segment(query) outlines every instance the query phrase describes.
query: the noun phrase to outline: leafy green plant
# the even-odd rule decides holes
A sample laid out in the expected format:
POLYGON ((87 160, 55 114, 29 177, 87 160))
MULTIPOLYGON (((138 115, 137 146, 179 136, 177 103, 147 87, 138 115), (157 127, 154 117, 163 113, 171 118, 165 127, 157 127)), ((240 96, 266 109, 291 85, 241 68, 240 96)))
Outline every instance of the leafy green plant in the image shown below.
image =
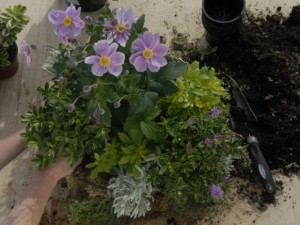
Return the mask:
MULTIPOLYGON (((228 124, 228 94, 213 68, 200 67, 198 62, 194 62, 190 65, 179 60, 168 61, 163 57, 167 56, 167 45, 160 44, 159 35, 149 33, 144 26, 145 17, 133 18, 126 43, 116 32, 123 33, 127 27, 122 21, 118 22, 118 16, 126 11, 128 19, 130 12, 122 8, 118 9, 116 15, 106 6, 101 12, 97 21, 90 21, 86 26, 86 30, 90 37, 88 43, 81 43, 72 37, 62 36, 66 33, 57 31, 69 28, 71 21, 67 14, 62 23, 57 22, 56 14, 50 14, 51 20, 57 24, 65 24, 55 30, 61 41, 56 50, 52 51, 44 68, 56 76, 51 87, 48 83, 43 87, 39 87, 38 91, 44 101, 44 106, 40 108, 34 107, 22 116, 23 122, 27 124, 24 138, 28 145, 39 149, 34 161, 40 170, 60 157, 68 157, 71 165, 83 156, 87 159, 82 166, 90 171, 90 177, 86 179, 95 183, 95 190, 102 185, 99 177, 108 177, 105 184, 113 199, 112 207, 117 216, 143 217, 151 207, 152 191, 156 189, 178 208, 188 209, 191 204, 201 207, 222 202, 224 193, 230 188, 230 183, 223 182, 223 178, 230 176, 233 159, 239 158, 243 153, 242 138, 230 130, 228 124), (117 65, 108 66, 121 61, 122 65, 117 65)), ((75 10, 71 4, 69 10, 75 10)))
POLYGON ((11 46, 17 39, 17 34, 21 32, 24 27, 29 21, 29 17, 25 16, 26 10, 26 6, 20 5, 12 5, 14 6, 10 6, 3 11, 0 10, 0 31, 1 29, 0 36, 0 68, 6 67, 10 64, 9 60, 9 56, 7 51, 10 45, 11 46))

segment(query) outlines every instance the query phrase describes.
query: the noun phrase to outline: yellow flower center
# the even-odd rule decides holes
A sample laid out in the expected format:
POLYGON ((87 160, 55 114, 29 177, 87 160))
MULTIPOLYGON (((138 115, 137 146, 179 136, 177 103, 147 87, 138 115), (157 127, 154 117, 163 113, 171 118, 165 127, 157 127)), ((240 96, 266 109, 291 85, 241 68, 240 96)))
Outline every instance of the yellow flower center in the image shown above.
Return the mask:
POLYGON ((67 27, 71 26, 72 22, 72 18, 68 16, 64 17, 64 25, 67 27))
POLYGON ((121 22, 116 25, 117 32, 122 33, 127 29, 126 24, 125 24, 121 22))
POLYGON ((153 53, 152 49, 148 48, 146 48, 143 50, 143 54, 144 58, 148 59, 152 58, 153 54, 153 53))
POLYGON ((99 62, 99 63, 102 67, 106 67, 110 65, 111 61, 110 57, 109 57, 105 55, 104 55, 100 57, 99 62))

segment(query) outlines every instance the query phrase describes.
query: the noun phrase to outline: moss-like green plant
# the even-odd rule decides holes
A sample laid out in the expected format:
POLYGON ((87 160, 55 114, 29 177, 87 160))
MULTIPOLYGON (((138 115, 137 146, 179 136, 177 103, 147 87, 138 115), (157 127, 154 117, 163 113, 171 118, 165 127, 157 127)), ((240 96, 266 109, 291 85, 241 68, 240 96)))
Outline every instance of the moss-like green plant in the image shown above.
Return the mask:
POLYGON ((111 206, 111 202, 109 199, 105 199, 101 197, 91 197, 83 200, 79 200, 73 199, 66 202, 65 205, 69 222, 73 225, 82 225, 80 224, 89 225, 119 225, 123 224, 122 219, 118 219, 113 213, 111 206))
POLYGON ((20 5, 12 5, 14 6, 10 6, 3 11, 0 10, 0 64, 0 68, 2 68, 9 65, 10 63, 8 59, 9 57, 7 51, 10 45, 11 46, 17 39, 17 34, 21 32, 24 27, 29 21, 29 17, 25 16, 26 8, 27 10, 26 6, 20 5))

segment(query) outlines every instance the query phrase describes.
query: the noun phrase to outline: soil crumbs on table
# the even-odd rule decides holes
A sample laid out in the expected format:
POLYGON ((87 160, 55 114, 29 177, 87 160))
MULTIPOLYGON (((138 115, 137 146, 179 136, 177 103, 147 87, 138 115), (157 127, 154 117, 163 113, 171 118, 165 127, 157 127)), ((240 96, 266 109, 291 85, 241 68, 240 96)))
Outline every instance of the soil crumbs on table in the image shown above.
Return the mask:
POLYGON ((271 169, 282 169, 286 172, 299 171, 300 165, 300 143, 298 139, 300 136, 300 69, 300 5, 294 7, 288 17, 284 17, 281 12, 281 7, 278 6, 276 14, 255 16, 248 12, 246 14, 239 34, 232 37, 206 49, 198 50, 202 47, 196 42, 186 45, 182 45, 180 41, 180 36, 174 39, 173 43, 175 50, 185 50, 184 59, 188 61, 198 60, 203 65, 213 67, 219 72, 223 80, 229 80, 228 76, 234 79, 245 96, 257 118, 259 122, 252 122, 247 119, 244 112, 237 107, 232 107, 231 114, 235 123, 235 130, 245 137, 252 135, 256 136, 260 144, 261 149, 271 169))

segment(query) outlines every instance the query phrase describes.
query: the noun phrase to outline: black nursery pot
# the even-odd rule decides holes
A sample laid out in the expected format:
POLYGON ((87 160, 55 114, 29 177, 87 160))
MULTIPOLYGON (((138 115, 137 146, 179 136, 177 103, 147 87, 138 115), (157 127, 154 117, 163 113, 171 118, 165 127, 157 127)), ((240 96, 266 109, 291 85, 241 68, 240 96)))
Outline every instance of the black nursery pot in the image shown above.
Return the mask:
POLYGON ((9 45, 8 52, 9 56, 8 60, 9 60, 11 64, 9 66, 2 68, 0 68, 0 80, 5 79, 11 77, 17 73, 19 67, 18 54, 18 47, 15 41, 10 47, 9 45))
POLYGON ((203 0, 202 5, 202 22, 206 31, 205 35, 206 39, 209 43, 219 41, 234 34, 239 31, 241 25, 244 12, 245 8, 245 0, 203 0))
POLYGON ((81 11, 84 12, 92 12, 97 10, 103 7, 107 1, 108 0, 76 0, 78 1, 70 0, 65 0, 65 1, 69 6, 71 2, 75 5, 76 8, 81 7, 81 11))

